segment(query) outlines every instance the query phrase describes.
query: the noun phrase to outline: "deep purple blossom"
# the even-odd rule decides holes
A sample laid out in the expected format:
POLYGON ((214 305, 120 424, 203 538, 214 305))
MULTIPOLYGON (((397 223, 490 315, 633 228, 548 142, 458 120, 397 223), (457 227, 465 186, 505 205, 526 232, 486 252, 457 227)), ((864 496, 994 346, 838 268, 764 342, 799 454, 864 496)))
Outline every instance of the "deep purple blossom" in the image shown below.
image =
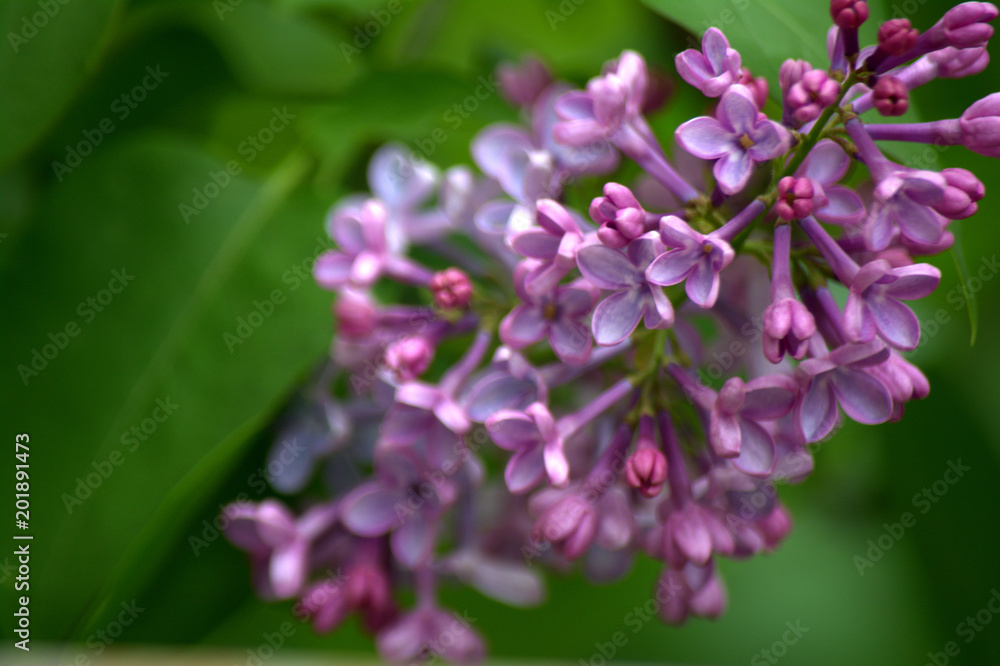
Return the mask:
POLYGON ((592 330, 597 344, 608 346, 617 344, 627 338, 643 319, 646 328, 669 328, 673 323, 673 308, 662 289, 649 281, 646 276, 646 269, 661 252, 663 248, 655 232, 650 232, 628 244, 625 253, 600 245, 587 245, 577 252, 577 262, 583 276, 597 288, 614 292, 599 303, 595 309, 592 321, 592 330))
POLYGON ((760 115, 749 89, 736 85, 729 88, 723 96, 717 108, 715 118, 701 117, 683 123, 676 131, 677 140, 687 151, 700 158, 716 160, 713 171, 720 187, 727 194, 737 193, 746 185, 756 164, 776 158, 787 151, 791 143, 791 136, 783 126, 760 115))

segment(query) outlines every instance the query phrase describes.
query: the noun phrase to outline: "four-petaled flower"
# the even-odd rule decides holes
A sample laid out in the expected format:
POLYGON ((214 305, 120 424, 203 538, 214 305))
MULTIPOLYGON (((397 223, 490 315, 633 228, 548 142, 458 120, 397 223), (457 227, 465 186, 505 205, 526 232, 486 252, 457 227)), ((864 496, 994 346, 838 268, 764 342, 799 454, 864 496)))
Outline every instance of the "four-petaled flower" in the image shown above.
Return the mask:
POLYGON ((592 320, 592 328, 595 340, 600 345, 614 345, 626 339, 635 329, 641 318, 647 328, 669 328, 673 323, 674 315, 673 308, 662 289, 647 279, 646 274, 647 268, 662 251, 663 247, 655 232, 649 232, 628 244, 625 255, 621 252, 602 245, 589 245, 579 249, 577 253, 577 262, 581 272, 588 281, 598 288, 615 292, 597 304, 592 320))
POLYGON ((759 112, 751 92, 744 86, 738 84, 729 87, 722 97, 716 110, 715 118, 704 116, 684 122, 676 131, 677 140, 685 150, 699 158, 717 160, 712 170, 720 188, 725 194, 733 194, 743 189, 753 172, 755 164, 777 158, 788 150, 791 144, 791 134, 781 125, 768 119, 759 112))
POLYGON ((667 286, 686 281, 685 288, 688 297, 701 308, 712 308, 718 296, 720 282, 719 273, 732 262, 734 255, 732 247, 715 232, 705 235, 694 230, 682 220, 674 216, 665 216, 660 223, 660 237, 664 245, 670 249, 656 258, 646 269, 646 278, 651 284, 667 286))

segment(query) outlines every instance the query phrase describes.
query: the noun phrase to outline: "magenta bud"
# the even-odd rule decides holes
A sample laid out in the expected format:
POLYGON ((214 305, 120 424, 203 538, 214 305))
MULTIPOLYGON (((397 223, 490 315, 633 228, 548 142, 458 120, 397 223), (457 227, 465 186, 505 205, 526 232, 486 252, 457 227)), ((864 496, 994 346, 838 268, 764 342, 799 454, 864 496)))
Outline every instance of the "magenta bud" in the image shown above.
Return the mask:
POLYGON ((626 464, 625 474, 627 483, 632 487, 640 490, 641 494, 648 498, 654 497, 659 494, 667 477, 668 465, 667 460, 663 453, 655 448, 642 448, 632 454, 626 464))
POLYGON ((754 101, 759 109, 762 109, 766 103, 768 98, 769 88, 766 77, 754 77, 749 68, 744 67, 741 72, 741 75, 737 82, 747 87, 750 91, 754 101))
POLYGON ((877 35, 879 49, 892 56, 901 56, 911 50, 915 45, 919 36, 919 31, 912 27, 910 21, 904 18, 888 20, 880 26, 877 35))
POLYGON ((467 275, 460 269, 453 267, 435 273, 430 283, 435 304, 439 307, 445 309, 458 309, 467 307, 472 297, 472 286, 467 275))
POLYGON ((384 360, 387 367, 394 372, 399 380, 404 382, 411 381, 425 372, 429 366, 434 354, 433 350, 428 340, 421 336, 410 336, 391 343, 386 349, 384 360))
POLYGON ((801 123, 806 123, 818 117, 825 108, 836 102, 839 95, 840 87, 839 83, 830 77, 825 70, 813 69, 803 74, 800 80, 790 88, 785 98, 788 109, 794 112, 795 120, 801 123))
POLYGON ((942 201, 933 207, 937 212, 950 219, 965 219, 976 213, 978 209, 976 202, 982 199, 985 193, 985 189, 981 181, 973 174, 967 170, 959 168, 949 168, 941 171, 947 183, 942 201))
POLYGON ((765 517, 757 522, 756 524, 764 539, 767 548, 773 548, 782 542, 790 532, 792 528, 792 523, 791 518, 787 511, 779 504, 765 517))
POLYGON ((801 219, 811 214, 818 207, 826 204, 826 197, 821 192, 817 192, 812 179, 787 176, 778 181, 778 199, 775 207, 778 215, 785 220, 801 219), (815 200, 821 198, 819 202, 815 200))
POLYGON ((869 9, 865 0, 831 0, 830 7, 830 12, 834 23, 843 30, 856 30, 866 21, 869 15, 869 9))
POLYGON ((905 84, 898 78, 889 76, 879 78, 873 90, 874 106, 882 116, 901 116, 907 111, 909 102, 908 91, 905 84))
POLYGON ((604 196, 595 198, 592 202, 589 211, 592 218, 601 225, 597 233, 599 239, 604 245, 616 249, 620 249, 645 232, 645 222, 646 214, 637 199, 627 187, 614 182, 604 185, 604 196))

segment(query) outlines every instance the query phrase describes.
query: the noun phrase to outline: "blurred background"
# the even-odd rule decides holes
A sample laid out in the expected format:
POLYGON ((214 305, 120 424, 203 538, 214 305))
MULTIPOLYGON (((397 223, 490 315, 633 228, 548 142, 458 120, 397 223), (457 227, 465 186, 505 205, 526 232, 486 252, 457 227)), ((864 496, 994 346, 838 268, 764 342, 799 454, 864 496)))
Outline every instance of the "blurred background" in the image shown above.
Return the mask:
MULTIPOLYGON (((0 557, 0 626, 4 649, 11 648, 15 598, 13 453, 15 433, 30 434, 32 643, 71 643, 57 663, 86 663, 138 645, 232 650, 240 664, 260 661, 281 634, 280 664, 296 649, 321 651, 328 662, 374 658, 371 643, 353 623, 322 638, 291 617, 291 603, 265 604, 251 594, 248 561, 211 525, 221 506, 242 493, 254 501, 277 493, 261 482, 275 417, 326 352, 331 336, 330 297, 308 279, 311 260, 330 245, 323 228, 325 212, 341 195, 365 189, 365 164, 378 144, 398 140, 442 167, 469 162, 468 142, 487 123, 518 118, 495 92, 468 104, 498 62, 531 52, 549 63, 557 75, 580 85, 625 48, 641 51, 651 66, 673 73, 673 57, 710 24, 722 28, 756 75, 767 75, 776 94, 778 64, 789 56, 825 66, 826 0, 504 0, 4 0, 0 8, 0 350, 4 452, 0 473, 5 525, 0 557), (239 328, 253 311, 259 325, 239 328)), ((971 168, 988 187, 978 215, 961 223, 963 251, 978 309, 975 346, 954 256, 932 258, 945 274, 937 294, 915 305, 925 334, 913 358, 933 384, 930 399, 910 405, 902 422, 875 427, 848 425, 816 452, 816 473, 802 485, 780 489, 796 520, 795 532, 778 552, 746 562, 722 561, 731 610, 718 622, 695 621, 680 629, 627 619, 651 594, 659 566, 642 559, 624 582, 595 588, 576 574, 552 577, 547 604, 532 610, 509 609, 468 590, 447 590, 445 604, 469 611, 497 659, 541 659, 599 665, 616 631, 628 635, 614 660, 711 664, 1000 664, 1000 621, 990 622, 1000 591, 1000 311, 1000 170, 997 163, 958 147, 924 156, 912 147, 899 147, 900 160, 971 168), (895 526, 908 511, 916 523, 899 531, 895 526), (956 480, 951 465, 969 468, 956 480)), ((927 119, 955 118, 972 102, 1000 88, 994 64, 972 80, 940 81, 915 92, 915 113, 927 119)), ((904 16, 925 30, 953 3, 939 0, 874 0, 862 42, 872 42, 879 19, 904 16)), ((705 100, 675 76, 675 95, 653 123, 665 143, 678 123, 705 110, 705 100)), ((22 664, 20 651, 0 653, 2 663, 22 664)), ((188 663, 179 652, 165 663, 188 663)))

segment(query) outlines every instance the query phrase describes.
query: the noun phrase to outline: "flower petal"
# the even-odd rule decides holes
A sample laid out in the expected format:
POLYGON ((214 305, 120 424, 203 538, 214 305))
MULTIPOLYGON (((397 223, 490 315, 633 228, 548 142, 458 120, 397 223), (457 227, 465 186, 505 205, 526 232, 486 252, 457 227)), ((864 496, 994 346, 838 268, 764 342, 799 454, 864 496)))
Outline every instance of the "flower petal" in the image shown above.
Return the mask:
POLYGON ((687 278, 705 256, 699 247, 690 249, 677 249, 671 250, 657 257, 648 267, 645 274, 647 280, 654 285, 668 286, 680 283, 687 278))
POLYGON ((751 176, 753 169, 753 161, 747 152, 737 149, 724 155, 714 165, 713 172, 722 191, 727 194, 735 194, 743 189, 751 176))
POLYGON ((599 303, 595 309, 592 322, 592 329, 595 340, 598 345, 606 346, 615 345, 627 338, 635 329, 638 324, 643 313, 643 299, 640 289, 630 289, 616 292, 599 303))
POLYGON ((776 459, 776 450, 774 441, 770 434, 756 422, 745 418, 738 418, 742 441, 738 458, 733 459, 733 465, 742 472, 751 476, 764 477, 770 475, 774 468, 776 459))
POLYGON ((593 342, 590 329, 581 322, 572 320, 554 322, 549 329, 549 342, 553 350, 562 361, 571 365, 579 365, 586 362, 590 358, 593 342))
POLYGON ((405 519, 401 526, 392 533, 390 541, 393 554, 403 566, 412 569, 425 562, 430 556, 434 543, 434 531, 428 524, 421 510, 414 511, 408 511, 405 519))
POLYGON ((623 253, 602 245, 589 245, 579 249, 577 253, 577 264, 583 276, 595 286, 602 289, 614 290, 625 289, 636 285, 640 282, 636 267, 623 253))
POLYGON ((508 463, 505 470, 505 483, 512 494, 522 494, 531 490, 541 482, 546 472, 542 446, 531 446, 515 454, 508 463))
POLYGON ((693 302, 703 308, 708 309, 713 307, 717 299, 720 285, 719 273, 714 271, 707 255, 702 254, 703 259, 699 261, 685 283, 685 289, 688 296, 693 302))
POLYGON ((347 529, 360 536, 371 537, 382 535, 399 526, 400 520, 396 508, 403 505, 405 497, 399 489, 387 488, 376 482, 368 482, 351 491, 341 502, 340 514, 341 520, 347 529))
POLYGON ((888 391, 883 384, 869 374, 861 370, 841 367, 831 372, 833 389, 840 404, 848 416, 859 423, 874 424, 885 422, 892 414, 892 401, 888 391))
POLYGON ((515 349, 519 349, 539 341, 545 337, 549 323, 545 318, 542 308, 527 304, 523 304, 516 307, 502 320, 499 330, 501 340, 509 346, 515 349))
POLYGON ((718 120, 706 116, 702 116, 688 121, 679 126, 676 131, 676 138, 679 144, 688 152, 702 159, 715 159, 727 154, 734 149, 736 138, 732 132, 724 127, 718 120))
POLYGON ((915 349, 919 341, 920 333, 920 326, 919 321, 911 309, 893 298, 884 296, 873 302, 874 298, 869 298, 869 309, 880 337, 894 347, 907 351, 915 349))
POLYGON ((832 430, 838 418, 837 403, 831 386, 829 377, 825 374, 815 377, 812 381, 809 388, 805 391, 795 409, 796 420, 806 443, 816 442, 827 436, 832 430))
POLYGON ((486 419, 485 425, 492 439, 499 447, 509 451, 518 451, 539 444, 542 440, 539 429, 535 421, 522 411, 504 410, 496 413, 486 419))

